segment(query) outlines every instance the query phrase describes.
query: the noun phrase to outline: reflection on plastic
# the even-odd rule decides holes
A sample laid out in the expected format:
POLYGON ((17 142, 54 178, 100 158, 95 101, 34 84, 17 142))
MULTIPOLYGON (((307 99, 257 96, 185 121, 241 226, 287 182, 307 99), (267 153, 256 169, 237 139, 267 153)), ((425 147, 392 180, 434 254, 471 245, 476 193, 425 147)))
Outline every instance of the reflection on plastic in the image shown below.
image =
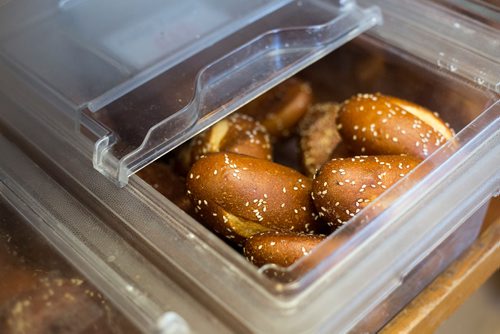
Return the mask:
POLYGON ((180 316, 174 312, 166 312, 158 319, 157 324, 157 332, 160 334, 187 334, 192 333, 186 321, 180 316))

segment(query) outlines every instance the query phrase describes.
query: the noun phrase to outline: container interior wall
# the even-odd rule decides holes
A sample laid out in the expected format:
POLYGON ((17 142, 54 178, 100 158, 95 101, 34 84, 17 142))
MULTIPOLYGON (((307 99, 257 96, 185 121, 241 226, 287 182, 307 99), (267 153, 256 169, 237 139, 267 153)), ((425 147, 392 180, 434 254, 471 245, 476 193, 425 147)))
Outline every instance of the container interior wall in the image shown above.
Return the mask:
POLYGON ((445 69, 439 67, 437 63, 432 64, 418 59, 383 42, 370 37, 361 37, 348 44, 301 72, 300 76, 311 83, 317 101, 342 101, 358 93, 380 93, 408 100, 421 105, 439 114, 457 132, 470 123, 498 98, 497 94, 489 93, 474 83, 468 82, 445 69))

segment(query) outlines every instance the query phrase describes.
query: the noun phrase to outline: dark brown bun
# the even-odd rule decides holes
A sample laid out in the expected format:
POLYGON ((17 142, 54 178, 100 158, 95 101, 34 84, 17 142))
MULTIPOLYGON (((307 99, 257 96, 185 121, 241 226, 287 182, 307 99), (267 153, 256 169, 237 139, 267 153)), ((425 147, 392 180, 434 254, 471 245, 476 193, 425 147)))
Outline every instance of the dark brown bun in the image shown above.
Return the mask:
POLYGON ((387 98, 404 109, 420 119, 432 127, 442 135, 447 140, 451 139, 454 135, 454 131, 450 128, 449 124, 448 124, 441 119, 438 113, 433 112, 428 109, 416 104, 409 101, 390 96, 387 96, 387 98))
POLYGON ((340 106, 338 103, 320 103, 311 106, 301 121, 299 125, 300 143, 302 162, 305 171, 307 175, 312 177, 321 166, 332 158, 339 156, 346 156, 348 153, 347 148, 343 143, 337 128, 336 120, 340 106))
POLYGON ((311 187, 311 180, 294 170, 270 161, 232 153, 214 153, 201 158, 193 166, 189 173, 187 180, 188 194, 202 222, 212 230, 230 240, 241 245, 245 239, 256 233, 272 230, 280 230, 309 233, 315 231, 319 225, 316 221, 316 216, 310 195, 311 187))
POLYGON ((268 132, 261 124, 250 116, 239 113, 235 113, 224 119, 218 122, 211 127, 194 138, 189 144, 182 147, 179 151, 177 164, 186 175, 193 163, 197 161, 200 157, 209 153, 225 152, 243 154, 257 158, 271 160, 272 158, 272 149, 268 132))
POLYGON ((282 267, 288 267, 301 258, 308 255, 319 243, 326 238, 322 235, 315 235, 276 231, 271 231, 252 235, 245 243, 243 251, 248 260, 260 267, 266 264, 275 264, 282 267))
POLYGON ((355 215, 392 185, 403 177, 422 161, 412 156, 358 156, 351 158, 344 158, 334 159, 327 163, 321 168, 313 181, 313 190, 312 195, 318 214, 332 227, 342 225, 355 215))
POLYGON ((312 92, 309 84, 297 78, 292 78, 285 81, 240 109, 240 112, 251 116, 260 121, 272 137, 285 137, 290 135, 295 127, 312 103, 312 92))
POLYGON ((414 104, 378 94, 358 94, 343 103, 337 120, 339 132, 344 140, 354 152, 361 154, 375 155, 380 154, 408 154, 423 159, 431 154, 447 141, 448 131, 444 135, 436 129, 448 128, 446 124, 431 112, 424 112, 422 108, 410 108, 411 112, 405 109, 400 105, 409 106, 414 104))
POLYGON ((185 179, 175 173, 173 169, 169 164, 161 162, 153 162, 153 163, 139 171, 137 175, 184 211, 188 213, 193 213, 194 209, 188 197, 186 192, 185 179))

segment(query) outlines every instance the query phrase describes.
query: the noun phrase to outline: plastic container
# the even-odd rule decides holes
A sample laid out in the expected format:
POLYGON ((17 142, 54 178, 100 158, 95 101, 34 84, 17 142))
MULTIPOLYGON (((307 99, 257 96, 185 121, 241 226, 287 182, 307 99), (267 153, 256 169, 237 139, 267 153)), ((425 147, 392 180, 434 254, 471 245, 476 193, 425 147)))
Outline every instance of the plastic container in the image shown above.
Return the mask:
POLYGON ((0 278, 0 332, 5 333, 27 332, 36 333, 58 332, 71 333, 98 332, 103 333, 139 333, 131 323, 112 306, 109 302, 51 247, 43 237, 34 230, 30 223, 26 222, 27 217, 22 217, 0 197, 0 278))
MULTIPOLYGON (((33 216, 38 231, 97 287, 142 331, 170 332, 322 332, 375 331, 472 242, 479 231, 486 203, 500 188, 500 126, 498 32, 427 2, 382 1, 373 3, 382 9, 383 24, 335 51, 298 74, 311 82, 320 99, 342 99, 359 92, 379 91, 414 101, 439 112, 458 132, 456 137, 332 236, 308 257, 289 268, 268 267, 259 271, 231 248, 137 177, 132 176, 126 188, 117 188, 90 165, 92 158, 100 171, 122 186, 132 173, 187 138, 348 40, 376 22, 378 10, 364 10, 351 2, 338 2, 330 31, 337 37, 319 44, 319 49, 306 47, 302 58, 292 51, 290 62, 258 80, 233 101, 210 93, 237 81, 217 86, 217 75, 206 77, 210 83, 202 101, 217 101, 206 111, 195 107, 193 124, 167 122, 164 116, 146 123, 123 115, 113 118, 112 106, 154 98, 169 77, 162 74, 142 85, 142 79, 99 86, 99 70, 82 72, 98 74, 88 79, 112 98, 91 105, 92 94, 74 99, 74 86, 63 84, 55 92, 49 84, 54 74, 66 74, 62 65, 46 64, 52 71, 38 74, 39 63, 14 63, 15 53, 0 52, 0 100, 2 104, 0 150, 5 158, 0 161, 0 188, 2 195, 21 213, 33 216), (163 127, 181 131, 165 138, 154 133, 163 127), (333 239, 342 240, 342 245, 332 252, 333 239), (343 19, 350 23, 347 29, 336 29, 343 19), (113 87, 127 87, 118 93, 113 87)), ((54 18, 53 11, 43 12, 20 25, 34 34, 37 19, 54 18)), ((278 43, 270 59, 282 61, 287 53, 285 44, 278 43)), ((63 10, 91 2, 59 2, 63 10)), ((308 43, 302 34, 310 30, 300 28, 299 49, 308 43)), ((224 61, 236 54, 223 49, 224 61)), ((265 64, 257 52, 256 69, 265 64)), ((187 108, 174 115, 191 115, 187 108)), ((140 78, 146 66, 134 72, 140 78)), ((312 9, 322 1, 311 1, 312 9)), ((81 78, 70 70, 73 80, 81 78)), ((11 33, 13 41, 22 35, 11 33)), ((242 84, 233 86, 239 92, 242 84)))

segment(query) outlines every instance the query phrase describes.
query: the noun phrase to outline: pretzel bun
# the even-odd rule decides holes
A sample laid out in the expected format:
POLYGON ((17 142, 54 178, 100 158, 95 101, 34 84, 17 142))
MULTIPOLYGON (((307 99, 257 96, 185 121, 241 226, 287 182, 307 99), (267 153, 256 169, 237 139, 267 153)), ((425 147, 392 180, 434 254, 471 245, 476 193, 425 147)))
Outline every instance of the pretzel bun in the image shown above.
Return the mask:
POLYGON ((336 121, 340 105, 335 103, 319 103, 310 107, 309 109, 299 124, 300 143, 302 163, 305 171, 307 175, 312 177, 321 166, 335 156, 343 155, 347 155, 347 150, 337 130, 336 121))
POLYGON ((432 127, 437 131, 447 140, 451 139, 454 135, 454 131, 450 128, 449 124, 445 122, 440 118, 438 113, 430 111, 430 110, 412 102, 391 96, 386 96, 391 102, 396 104, 400 107, 404 109, 423 121, 432 127))
POLYGON ((329 226, 335 227, 343 224, 360 211, 420 163, 420 159, 409 156, 358 156, 352 158, 342 159, 344 158, 334 159, 327 163, 321 168, 313 181, 313 189, 312 196, 319 216, 324 218, 329 226))
POLYGON ((240 112, 251 116, 260 121, 272 137, 286 137, 290 135, 293 129, 297 124, 310 106, 312 101, 312 91, 309 84, 296 78, 292 78, 285 81, 240 109, 240 112))
POLYGON ((314 209, 310 195, 311 187, 311 180, 293 169, 265 160, 232 153, 214 153, 201 158, 195 163, 189 173, 187 180, 187 186, 188 194, 202 222, 215 232, 241 245, 243 240, 257 233, 272 230, 283 230, 309 233, 315 231, 318 226, 314 209))
POLYGON ((176 174, 173 169, 169 164, 161 162, 155 162, 137 172, 137 175, 180 208, 188 213, 193 213, 193 208, 189 199, 186 194, 185 182, 184 178, 176 174))
POLYGON ((325 239, 325 236, 276 231, 271 231, 256 234, 247 239, 244 246, 243 251, 248 260, 260 267, 266 264, 275 264, 282 267, 287 267, 303 257, 308 255, 312 249, 316 247, 319 243, 325 239))
POLYGON ((238 153, 258 158, 272 160, 272 149, 268 132, 258 121, 247 115, 236 113, 218 122, 211 127, 194 138, 189 145, 182 147, 178 156, 180 168, 185 173, 189 170, 192 164, 197 161, 200 157, 209 153, 223 152, 238 153))
POLYGON ((452 133, 444 122, 425 108, 419 107, 409 102, 377 94, 358 94, 343 103, 337 120, 339 133, 352 150, 357 153, 373 155, 382 154, 407 154, 424 159, 435 151, 451 137, 452 133))

